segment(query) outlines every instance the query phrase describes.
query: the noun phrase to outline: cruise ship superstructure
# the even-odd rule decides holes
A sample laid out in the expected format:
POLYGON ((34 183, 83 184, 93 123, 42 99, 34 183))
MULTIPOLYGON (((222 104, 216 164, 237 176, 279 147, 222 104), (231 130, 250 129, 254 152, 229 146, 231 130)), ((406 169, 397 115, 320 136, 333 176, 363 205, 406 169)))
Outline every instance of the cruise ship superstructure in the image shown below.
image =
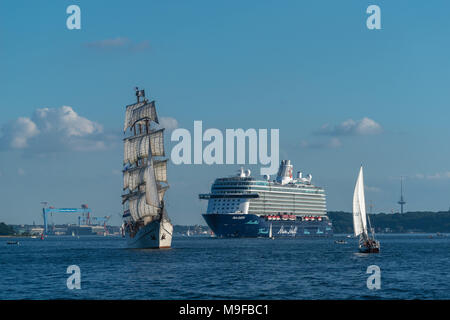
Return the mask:
POLYGON ((299 171, 294 179, 293 174, 293 167, 290 160, 282 160, 276 179, 271 182, 269 175, 261 179, 252 178, 250 170, 241 169, 237 176, 216 179, 211 188, 211 192, 207 194, 199 194, 200 199, 208 200, 207 210, 203 217, 216 236, 221 237, 279 237, 326 237, 332 235, 332 225, 326 213, 326 197, 324 189, 313 185, 311 175, 304 176, 299 171))

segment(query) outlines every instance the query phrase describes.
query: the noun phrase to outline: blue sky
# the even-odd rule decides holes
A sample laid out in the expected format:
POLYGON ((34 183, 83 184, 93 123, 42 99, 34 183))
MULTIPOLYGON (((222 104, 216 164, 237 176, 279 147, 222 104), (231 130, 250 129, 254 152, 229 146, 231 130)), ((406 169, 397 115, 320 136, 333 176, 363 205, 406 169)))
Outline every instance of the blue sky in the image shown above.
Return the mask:
MULTIPOLYGON (((0 129, 0 191, 2 204, 0 220, 10 223, 41 223, 40 202, 44 200, 58 207, 76 207, 87 202, 96 216, 113 215, 113 223, 119 224, 122 156, 121 133, 125 105, 134 101, 133 86, 142 87, 157 103, 159 115, 178 127, 193 130, 193 120, 203 120, 203 128, 280 128, 280 159, 291 159, 296 169, 313 175, 313 182, 326 188, 329 210, 351 210, 352 194, 360 163, 365 165, 366 198, 374 202, 374 212, 398 210, 399 176, 405 176, 406 210, 448 210, 450 185, 449 106, 450 55, 448 1, 438 1, 428 4, 422 1, 181 1, 5 1, 0 2, 0 129), (365 9, 371 4, 380 5, 382 30, 367 30, 365 9), (81 7, 82 30, 68 30, 66 8, 73 3, 81 7), (55 128, 45 131, 50 122, 55 128)), ((167 194, 168 212, 176 224, 204 223, 200 214, 207 204, 198 201, 198 193, 206 193, 215 177, 234 173, 240 166, 171 165, 169 169, 170 190, 167 194)), ((75 222, 77 218, 65 215, 54 217, 54 222, 75 222)), ((174 145, 168 138, 166 147, 169 152, 174 145)), ((249 166, 255 174, 258 167, 249 166)))

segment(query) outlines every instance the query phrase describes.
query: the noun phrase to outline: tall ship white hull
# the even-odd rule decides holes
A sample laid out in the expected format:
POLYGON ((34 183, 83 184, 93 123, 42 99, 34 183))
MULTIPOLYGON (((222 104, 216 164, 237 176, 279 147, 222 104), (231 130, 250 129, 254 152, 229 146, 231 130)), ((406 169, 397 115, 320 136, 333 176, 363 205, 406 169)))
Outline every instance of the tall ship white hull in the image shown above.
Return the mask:
POLYGON ((171 246, 173 230, 173 225, 169 222, 165 220, 160 221, 159 220, 153 221, 142 227, 134 235, 126 229, 125 236, 127 243, 127 248, 146 249, 157 249, 170 248, 171 246))

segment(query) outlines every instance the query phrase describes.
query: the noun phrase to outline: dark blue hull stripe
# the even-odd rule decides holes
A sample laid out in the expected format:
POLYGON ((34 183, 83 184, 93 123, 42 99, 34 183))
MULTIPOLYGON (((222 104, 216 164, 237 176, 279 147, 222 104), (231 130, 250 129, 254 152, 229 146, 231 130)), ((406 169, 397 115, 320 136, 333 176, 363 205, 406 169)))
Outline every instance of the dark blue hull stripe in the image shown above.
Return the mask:
POLYGON ((333 235, 331 223, 329 220, 315 221, 302 221, 298 219, 294 221, 290 220, 283 220, 271 221, 253 214, 203 214, 204 219, 216 236, 221 237, 268 237, 271 223, 272 225, 272 236, 276 238, 279 237, 329 237, 333 235))

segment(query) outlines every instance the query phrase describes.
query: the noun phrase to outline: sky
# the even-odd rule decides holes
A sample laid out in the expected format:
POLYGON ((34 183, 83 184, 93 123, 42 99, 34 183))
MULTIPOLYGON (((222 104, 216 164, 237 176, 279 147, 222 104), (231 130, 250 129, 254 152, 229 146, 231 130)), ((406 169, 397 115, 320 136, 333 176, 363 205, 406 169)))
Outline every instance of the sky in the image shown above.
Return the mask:
MULTIPOLYGON (((193 129, 194 121, 201 120, 204 128, 279 129, 280 159, 291 159, 295 170, 313 174, 313 184, 326 188, 328 210, 351 211, 353 191, 360 164, 364 164, 366 200, 372 202, 374 212, 397 212, 400 193, 400 177, 404 176, 405 211, 448 210, 450 206, 450 132, 449 128, 450 26, 448 1, 360 1, 169 1, 37 1, 5 0, 0 2, 0 220, 11 224, 42 223, 41 202, 46 201, 56 207, 77 207, 87 202, 94 216, 112 215, 111 224, 120 225, 122 183, 123 135, 122 131, 125 106, 135 101, 133 87, 145 88, 147 97, 155 100, 160 121, 166 128, 166 148, 168 156, 176 143, 169 140, 175 128, 193 129), (368 5, 377 4, 381 11, 381 30, 369 30, 366 25, 368 5), (81 8, 81 29, 68 30, 66 7, 75 4, 81 8)), ((170 188, 166 195, 167 210, 174 224, 205 224, 201 215, 206 209, 206 203, 198 199, 198 193, 207 193, 215 178, 235 174, 241 165, 176 165, 170 162, 168 176, 170 188)), ((75 223, 76 217, 64 214, 52 217, 54 223, 75 223)), ((251 165, 252 175, 259 175, 259 166, 251 165)))

